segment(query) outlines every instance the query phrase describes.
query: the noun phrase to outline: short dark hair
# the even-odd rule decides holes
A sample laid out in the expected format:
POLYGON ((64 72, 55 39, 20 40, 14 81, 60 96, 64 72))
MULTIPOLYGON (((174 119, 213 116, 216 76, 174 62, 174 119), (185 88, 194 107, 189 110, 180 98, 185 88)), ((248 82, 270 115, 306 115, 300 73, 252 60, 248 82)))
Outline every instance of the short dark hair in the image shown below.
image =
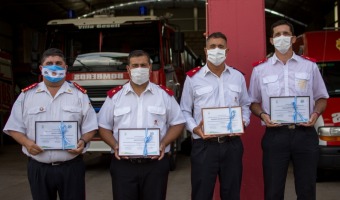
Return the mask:
POLYGON ((290 27, 290 31, 292 32, 292 35, 294 35, 294 28, 292 24, 286 20, 279 20, 277 21, 271 25, 271 34, 273 37, 274 31, 273 29, 278 26, 282 25, 286 25, 290 27))
POLYGON ((227 43, 227 38, 223 33, 219 32, 216 32, 212 33, 208 36, 206 40, 207 42, 212 38, 221 38, 225 40, 227 43))
POLYGON ((58 56, 62 58, 64 62, 66 62, 65 57, 63 53, 60 49, 54 48, 50 48, 44 51, 42 56, 41 59, 41 64, 44 63, 45 59, 50 56, 58 56))
POLYGON ((128 56, 128 65, 130 65, 130 59, 133 57, 137 57, 146 56, 148 58, 148 62, 150 65, 150 55, 146 52, 142 50, 135 50, 131 52, 130 52, 128 56))

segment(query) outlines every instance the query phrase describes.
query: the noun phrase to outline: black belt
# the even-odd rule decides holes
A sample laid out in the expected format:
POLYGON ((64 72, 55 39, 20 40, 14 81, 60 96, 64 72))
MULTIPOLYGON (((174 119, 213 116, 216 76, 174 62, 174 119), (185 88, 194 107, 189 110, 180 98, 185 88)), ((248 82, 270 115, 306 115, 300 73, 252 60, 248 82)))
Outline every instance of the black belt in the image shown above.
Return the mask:
MULTIPOLYGON (((144 158, 130 158, 128 159, 121 159, 127 161, 133 164, 142 164, 154 162, 159 160, 158 159, 144 158)), ((168 153, 165 153, 164 156, 168 156, 168 153)))
POLYGON ((307 127, 297 125, 295 124, 287 124, 277 127, 273 127, 276 128, 280 128, 291 129, 292 130, 300 128, 301 130, 301 128, 305 128, 307 127))
POLYGON ((40 162, 30 157, 28 157, 29 161, 32 161, 40 164, 54 166, 62 165, 66 164, 71 163, 78 160, 83 158, 83 155, 79 155, 74 158, 70 160, 64 161, 59 161, 50 163, 46 163, 40 162))
POLYGON ((238 136, 222 136, 218 137, 215 137, 206 139, 205 141, 214 142, 222 143, 229 142, 238 138, 241 138, 238 136))
POLYGON ((287 125, 283 125, 282 128, 294 129, 298 127, 294 124, 289 124, 287 125))

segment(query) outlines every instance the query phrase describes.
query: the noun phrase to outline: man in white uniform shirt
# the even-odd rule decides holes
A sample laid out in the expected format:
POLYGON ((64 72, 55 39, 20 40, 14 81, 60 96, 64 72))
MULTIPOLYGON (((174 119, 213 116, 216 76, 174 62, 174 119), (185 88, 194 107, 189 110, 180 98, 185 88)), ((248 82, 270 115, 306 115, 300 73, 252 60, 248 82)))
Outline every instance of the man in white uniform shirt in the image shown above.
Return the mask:
MULTIPOLYGON (((173 92, 163 86, 156 85, 148 80, 152 69, 149 53, 139 50, 135 50, 130 53, 128 57, 128 64, 127 68, 131 81, 123 85, 108 91, 108 95, 98 115, 99 131, 101 137, 114 151, 110 167, 110 171, 112 180, 112 188, 114 200, 165 200, 166 196, 167 183, 169 170, 169 162, 168 153, 170 149, 170 144, 181 134, 184 127, 185 120, 178 104, 173 96, 173 92), (137 129, 143 129, 146 133, 150 128, 159 129, 160 135, 159 155, 151 155, 146 154, 130 156, 119 156, 119 149, 124 147, 118 145, 119 139, 118 135, 119 129, 130 129, 132 134, 137 129)), ((146 140, 142 140, 146 143, 147 144, 146 140)))
MULTIPOLYGON (((186 129, 191 132, 193 140, 191 154, 191 169, 192 200, 211 200, 213 197, 213 192, 217 176, 220 181, 220 196, 221 200, 239 200, 242 175, 242 168, 243 144, 240 137, 241 133, 231 133, 225 136, 214 137, 203 133, 202 120, 202 108, 225 107, 233 107, 238 106, 242 108, 242 112, 240 114, 242 126, 248 126, 250 113, 249 107, 250 103, 247 91, 245 79, 242 73, 235 69, 225 64, 225 61, 228 50, 226 36, 222 33, 216 32, 209 35, 206 41, 206 46, 205 50, 207 58, 207 63, 203 68, 198 67, 188 72, 185 82, 180 105, 186 121, 186 129)), ((227 125, 225 131, 227 133, 227 125)))
POLYGON ((328 95, 326 88, 316 63, 305 57, 298 56, 293 52, 292 45, 296 40, 292 24, 285 20, 280 20, 272 25, 272 36, 269 41, 275 46, 275 54, 267 60, 260 61, 257 66, 253 69, 249 89, 249 95, 251 99, 251 110, 253 114, 262 119, 262 125, 266 126, 265 134, 262 139, 264 183, 265 200, 284 200, 284 191, 288 167, 290 162, 293 164, 297 199, 302 200, 316 200, 316 176, 319 153, 318 140, 318 136, 314 126, 315 122, 326 107, 328 95), (270 109, 275 109, 275 107, 270 108, 270 98, 275 96, 277 102, 281 99, 277 97, 293 97, 292 106, 296 105, 296 99, 300 97, 309 97, 309 101, 304 101, 309 110, 310 116, 302 117, 305 121, 301 120, 302 115, 297 108, 287 115, 293 115, 292 123, 283 125, 272 121, 272 117, 276 118, 276 116, 270 116, 270 109))
POLYGON ((94 135, 98 127, 96 114, 90 103, 89 98, 85 90, 78 85, 66 82, 65 78, 67 67, 62 50, 52 48, 45 51, 42 56, 40 68, 43 76, 43 81, 32 85, 24 89, 15 102, 13 106, 11 114, 4 128, 4 132, 9 135, 22 145, 22 151, 29 157, 28 166, 28 177, 31 189, 32 196, 34 200, 57 200, 57 194, 61 200, 85 200, 85 165, 82 158, 82 153, 86 152, 86 145, 94 135), (37 122, 45 128, 46 132, 37 131, 37 122), (40 146, 36 143, 40 137, 43 138, 40 146), (52 130, 51 137, 46 136, 52 130), (54 130, 57 135, 55 136, 60 139, 55 139, 54 134, 54 130), (51 149, 45 147, 51 145, 51 149), (62 144, 59 148, 58 144, 62 144))

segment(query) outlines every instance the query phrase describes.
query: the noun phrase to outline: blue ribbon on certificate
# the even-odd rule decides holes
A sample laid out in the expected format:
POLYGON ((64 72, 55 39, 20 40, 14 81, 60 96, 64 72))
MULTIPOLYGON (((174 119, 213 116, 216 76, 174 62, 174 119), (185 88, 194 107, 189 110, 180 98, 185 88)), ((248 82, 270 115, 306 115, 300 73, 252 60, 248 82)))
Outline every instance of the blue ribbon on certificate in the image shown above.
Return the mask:
POLYGON ((236 111, 231 109, 230 107, 229 109, 229 122, 227 126, 227 130, 231 130, 230 131, 231 134, 233 132, 232 127, 232 121, 235 117, 236 111))
POLYGON ((67 140, 67 139, 65 135, 67 130, 67 126, 65 125, 63 121, 62 120, 60 126, 60 130, 62 137, 62 149, 64 150, 67 145, 71 143, 67 140))
POLYGON ((306 122, 307 120, 304 118, 303 117, 301 113, 299 111, 298 113, 297 104, 297 98, 295 95, 294 102, 292 102, 293 108, 294 108, 294 112, 293 117, 294 123, 297 123, 297 121, 298 115, 302 121, 302 122, 306 122))
POLYGON ((146 134, 148 133, 148 129, 146 127, 145 132, 144 146, 143 155, 146 156, 148 155, 147 148, 147 143, 149 143, 151 141, 153 133, 151 132, 149 136, 146 134))

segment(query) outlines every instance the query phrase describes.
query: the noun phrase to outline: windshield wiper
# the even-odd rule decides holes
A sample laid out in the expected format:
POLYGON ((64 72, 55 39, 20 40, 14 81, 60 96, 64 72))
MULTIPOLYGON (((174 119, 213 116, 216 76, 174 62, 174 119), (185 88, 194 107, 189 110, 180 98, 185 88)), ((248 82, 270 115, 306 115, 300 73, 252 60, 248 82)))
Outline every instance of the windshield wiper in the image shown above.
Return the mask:
POLYGON ((91 73, 92 69, 86 65, 81 61, 78 59, 75 60, 78 61, 83 67, 87 69, 87 71, 90 71, 91 73))

